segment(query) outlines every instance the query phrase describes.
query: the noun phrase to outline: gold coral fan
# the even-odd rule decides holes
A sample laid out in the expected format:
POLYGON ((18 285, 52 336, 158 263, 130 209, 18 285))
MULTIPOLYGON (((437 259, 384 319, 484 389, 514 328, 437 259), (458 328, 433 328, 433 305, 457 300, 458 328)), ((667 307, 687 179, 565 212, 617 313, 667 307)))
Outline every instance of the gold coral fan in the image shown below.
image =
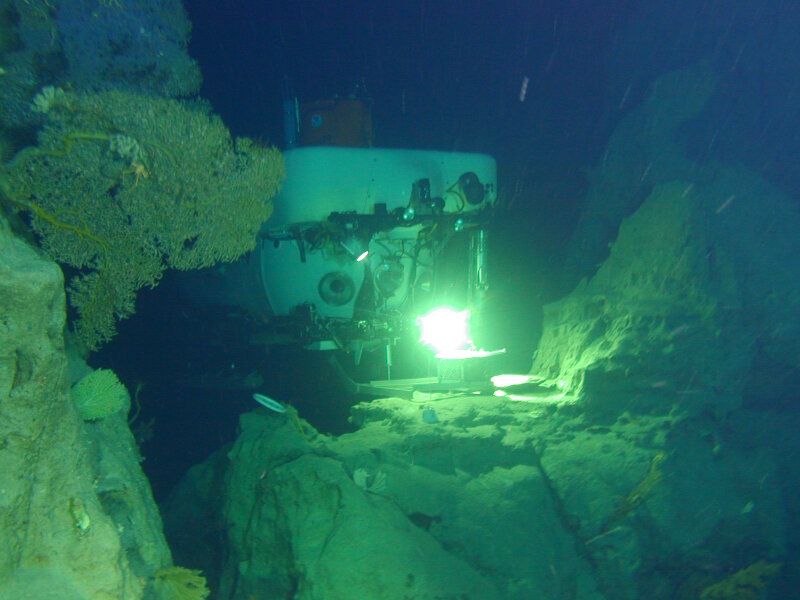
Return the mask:
POLYGON ((771 563, 762 559, 736 572, 719 582, 711 585, 703 590, 700 595, 700 600, 757 600, 770 579, 778 573, 781 567, 781 563, 771 563))
POLYGON ((166 600, 203 600, 209 596, 210 592, 206 585, 206 580, 201 571, 175 566, 161 569, 154 574, 154 585, 160 597, 166 600))
POLYGON ((205 106, 119 91, 79 94, 50 89, 36 104, 45 119, 35 147, 23 149, 6 168, 1 181, 11 191, 8 195, 17 208, 30 214, 29 223, 44 251, 55 261, 72 266, 76 273, 67 286, 68 297, 78 316, 73 327, 86 348, 94 350, 115 335, 117 322, 134 314, 137 290, 156 286, 165 269, 190 270, 233 261, 255 247, 259 228, 272 212, 271 197, 277 192, 284 175, 284 161, 278 150, 259 148, 246 139, 233 139, 219 117, 211 114, 205 106))

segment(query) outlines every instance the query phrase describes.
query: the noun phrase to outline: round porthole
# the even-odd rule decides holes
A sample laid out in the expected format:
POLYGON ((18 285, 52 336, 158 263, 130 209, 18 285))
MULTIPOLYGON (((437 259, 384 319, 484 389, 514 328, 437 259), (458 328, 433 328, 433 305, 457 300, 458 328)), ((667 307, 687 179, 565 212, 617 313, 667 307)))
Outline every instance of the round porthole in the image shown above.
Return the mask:
POLYGON ((311 126, 314 128, 319 128, 323 123, 323 117, 320 113, 315 113, 311 115, 310 120, 311 126))
POLYGON ((350 276, 343 272, 338 271, 328 273, 322 277, 318 285, 318 292, 323 301, 334 306, 341 306, 348 303, 353 299, 355 292, 355 284, 350 276))
POLYGON ((485 199, 485 189, 475 173, 471 172, 466 172, 460 176, 458 183, 467 202, 472 205, 480 204, 485 199))

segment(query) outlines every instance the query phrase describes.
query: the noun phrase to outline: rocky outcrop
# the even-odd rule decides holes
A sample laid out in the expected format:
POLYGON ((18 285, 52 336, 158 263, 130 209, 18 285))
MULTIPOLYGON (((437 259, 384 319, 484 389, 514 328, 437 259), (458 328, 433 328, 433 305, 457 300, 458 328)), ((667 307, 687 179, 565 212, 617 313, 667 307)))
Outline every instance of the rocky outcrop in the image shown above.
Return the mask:
POLYGON ((357 598, 566 598, 599 599, 589 564, 579 550, 571 526, 538 463, 534 437, 542 431, 525 430, 543 417, 548 411, 489 397, 462 397, 418 403, 389 398, 358 405, 353 414, 362 427, 357 432, 330 439, 289 417, 262 410, 242 416, 240 434, 233 447, 190 471, 164 510, 168 536, 181 563, 196 564, 219 578, 219 598, 244 599, 268 589, 271 598, 333 599, 357 598), (437 424, 423 420, 423 408, 436 410, 437 424), (215 567, 212 557, 225 557, 215 567))
POLYGON ((593 275, 608 255, 608 245, 616 236, 621 222, 638 208, 656 186, 676 180, 692 181, 699 167, 686 156, 678 135, 679 128, 699 113, 713 92, 716 78, 709 62, 701 62, 690 67, 665 74, 654 81, 645 100, 619 121, 600 159, 588 172, 589 188, 584 206, 567 250, 564 278, 565 283, 575 285, 581 278, 593 275))
POLYGON ((170 555, 162 534, 160 521, 148 484, 138 465, 139 455, 122 413, 94 423, 83 423, 69 398, 70 382, 63 334, 66 312, 62 273, 58 266, 12 234, 5 220, 0 217, 0 549, 0 599, 37 598, 113 600, 142 598, 149 578, 155 570, 170 563, 170 555))
MULTIPOLYGON (((543 331, 531 371, 570 398, 578 420, 560 430, 567 438, 549 437, 540 460, 567 512, 580 518, 579 536, 592 560, 600 588, 611 598, 697 598, 724 574, 791 560, 790 543, 797 534, 794 470, 790 457, 797 454, 796 372, 800 364, 800 252, 800 212, 787 195, 752 172, 723 164, 697 164, 682 156, 673 134, 676 126, 697 112, 709 90, 695 67, 658 79, 648 100, 622 121, 593 177, 593 189, 572 249, 585 277, 569 295, 545 307, 543 331), (575 480, 582 479, 582 492, 575 493, 575 480)), ((785 581, 781 590, 795 589, 798 583, 785 581)))
POLYGON ((266 594, 271 598, 421 598, 454 597, 519 599, 616 599, 697 597, 706 587, 757 560, 782 561, 789 541, 783 527, 789 511, 780 486, 764 484, 779 481, 786 466, 774 446, 742 444, 754 422, 780 439, 789 440, 790 422, 768 422, 751 413, 730 421, 724 433, 711 422, 688 419, 679 409, 661 417, 624 413, 610 424, 599 424, 569 396, 548 393, 517 398, 477 396, 379 399, 355 406, 352 417, 358 431, 333 438, 320 435, 290 411, 283 416, 263 409, 242 416, 238 440, 189 472, 164 508, 167 535, 179 562, 204 569, 220 597, 235 600, 266 594))

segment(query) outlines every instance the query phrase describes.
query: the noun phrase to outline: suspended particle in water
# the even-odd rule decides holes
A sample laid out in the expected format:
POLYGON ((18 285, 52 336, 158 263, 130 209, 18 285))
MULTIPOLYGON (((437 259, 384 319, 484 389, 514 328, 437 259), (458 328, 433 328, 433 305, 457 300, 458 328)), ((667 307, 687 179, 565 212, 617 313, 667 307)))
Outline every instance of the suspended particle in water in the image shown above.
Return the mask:
POLYGON ((519 97, 520 102, 524 102, 527 94, 527 90, 529 82, 529 77, 525 75, 522 81, 520 90, 519 97))

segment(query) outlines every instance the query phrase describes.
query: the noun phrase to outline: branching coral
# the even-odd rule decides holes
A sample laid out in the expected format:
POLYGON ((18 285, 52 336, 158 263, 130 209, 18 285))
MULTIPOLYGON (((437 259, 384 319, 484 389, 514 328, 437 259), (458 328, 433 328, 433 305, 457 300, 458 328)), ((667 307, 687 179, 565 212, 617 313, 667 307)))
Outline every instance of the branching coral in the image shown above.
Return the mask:
POLYGON ((55 260, 79 270, 69 285, 70 303, 78 310, 77 333, 90 350, 114 336, 116 321, 133 313, 137 289, 155 286, 166 268, 186 270, 210 266, 221 261, 233 261, 254 247, 258 229, 271 213, 270 198, 276 193, 284 174, 283 158, 275 148, 262 148, 247 140, 233 141, 220 119, 210 114, 205 106, 121 92, 107 92, 96 94, 60 94, 47 111, 37 146, 21 152, 6 169, 7 194, 17 208, 29 213, 31 226, 39 236, 42 248, 55 260))

